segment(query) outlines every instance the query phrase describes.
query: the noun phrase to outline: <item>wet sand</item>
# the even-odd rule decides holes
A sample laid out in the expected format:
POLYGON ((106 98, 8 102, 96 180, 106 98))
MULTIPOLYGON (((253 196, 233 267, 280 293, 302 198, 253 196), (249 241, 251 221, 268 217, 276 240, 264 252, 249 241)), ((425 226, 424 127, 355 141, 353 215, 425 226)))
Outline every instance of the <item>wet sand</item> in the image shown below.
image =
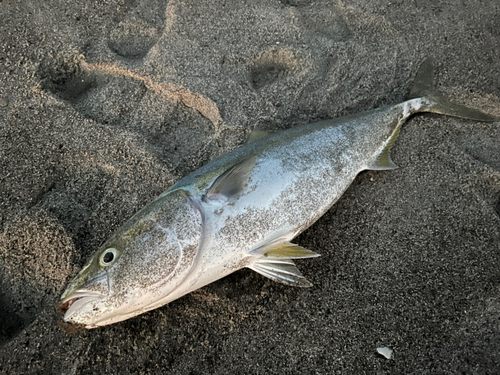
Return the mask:
POLYGON ((402 130, 391 155, 400 168, 389 172, 364 172, 328 213, 294 241, 323 255, 297 264, 314 286, 303 290, 280 285, 245 269, 159 309, 115 325, 78 333, 62 331, 55 305, 66 286, 97 247, 140 208, 188 173, 245 142, 251 129, 280 130, 323 119, 337 117, 405 100, 420 62, 431 55, 436 63, 436 87, 453 100, 500 117, 500 4, 496 0, 462 2, 357 0, 353 1, 198 1, 132 0, 99 2, 29 1, 2 0, 0 10, 0 374, 155 373, 198 374, 469 373, 500 373, 500 122, 482 123, 428 114, 414 116, 402 130), (390 347, 395 353, 390 361, 377 354, 376 347, 390 347))

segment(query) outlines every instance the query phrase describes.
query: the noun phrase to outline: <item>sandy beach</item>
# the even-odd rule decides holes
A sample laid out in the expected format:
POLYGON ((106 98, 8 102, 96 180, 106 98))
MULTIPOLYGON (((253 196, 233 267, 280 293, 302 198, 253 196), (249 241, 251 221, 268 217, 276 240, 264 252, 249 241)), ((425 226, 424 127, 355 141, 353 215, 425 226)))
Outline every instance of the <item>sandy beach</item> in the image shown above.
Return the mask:
POLYGON ((500 122, 485 123, 430 114, 414 115, 403 128, 391 152, 398 170, 362 172, 334 207, 294 242, 323 256, 296 262, 302 273, 314 284, 312 288, 293 288, 278 284, 249 270, 239 271, 161 308, 114 325, 73 334, 62 328, 55 306, 64 289, 93 252, 134 213, 180 179, 215 158, 242 145, 253 129, 276 131, 405 101, 420 63, 429 56, 435 60, 436 87, 451 100, 500 117, 500 3, 496 0, 443 1, 419 0, 339 0, 171 1, 163 0, 59 1, 0 0, 0 373, 5 374, 449 374, 500 374, 500 122), (379 346, 393 349, 391 360, 376 353, 379 346))

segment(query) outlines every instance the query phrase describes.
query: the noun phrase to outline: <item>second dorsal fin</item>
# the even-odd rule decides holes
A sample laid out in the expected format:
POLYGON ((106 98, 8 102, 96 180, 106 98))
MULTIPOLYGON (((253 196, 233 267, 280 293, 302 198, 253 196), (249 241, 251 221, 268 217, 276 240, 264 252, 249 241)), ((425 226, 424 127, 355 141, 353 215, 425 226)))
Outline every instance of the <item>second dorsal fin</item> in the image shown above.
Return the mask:
POLYGON ((256 129, 251 132, 246 142, 246 144, 248 144, 256 141, 266 137, 272 134, 274 134, 274 132, 263 130, 258 130, 256 129))

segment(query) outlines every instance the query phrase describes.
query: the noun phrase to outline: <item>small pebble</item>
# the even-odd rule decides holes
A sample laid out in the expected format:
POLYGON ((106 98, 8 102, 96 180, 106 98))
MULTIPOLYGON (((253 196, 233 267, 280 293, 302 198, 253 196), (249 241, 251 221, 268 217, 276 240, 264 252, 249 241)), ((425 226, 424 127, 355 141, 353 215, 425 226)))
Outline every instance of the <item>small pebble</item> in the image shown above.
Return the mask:
POLYGON ((391 359, 393 351, 389 348, 385 347, 381 348, 377 348, 377 352, 381 355, 385 357, 387 359, 391 359))
POLYGON ((0 97, 0 107, 6 107, 9 103, 7 99, 8 98, 2 97, 0 97))

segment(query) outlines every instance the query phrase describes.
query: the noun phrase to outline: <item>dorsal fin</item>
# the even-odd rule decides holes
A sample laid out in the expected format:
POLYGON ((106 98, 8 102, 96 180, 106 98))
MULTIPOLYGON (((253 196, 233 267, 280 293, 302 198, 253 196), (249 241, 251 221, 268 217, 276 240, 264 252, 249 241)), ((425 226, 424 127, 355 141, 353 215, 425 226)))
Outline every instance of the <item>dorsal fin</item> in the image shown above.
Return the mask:
POLYGON ((256 141, 266 137, 272 134, 274 134, 274 132, 264 130, 260 130, 254 129, 250 134, 246 142, 246 144, 248 144, 256 141))
POLYGON ((249 178, 256 162, 256 157, 251 157, 236 164, 227 170, 214 181, 203 198, 204 201, 221 199, 226 200, 233 198, 243 191, 247 187, 249 178))

